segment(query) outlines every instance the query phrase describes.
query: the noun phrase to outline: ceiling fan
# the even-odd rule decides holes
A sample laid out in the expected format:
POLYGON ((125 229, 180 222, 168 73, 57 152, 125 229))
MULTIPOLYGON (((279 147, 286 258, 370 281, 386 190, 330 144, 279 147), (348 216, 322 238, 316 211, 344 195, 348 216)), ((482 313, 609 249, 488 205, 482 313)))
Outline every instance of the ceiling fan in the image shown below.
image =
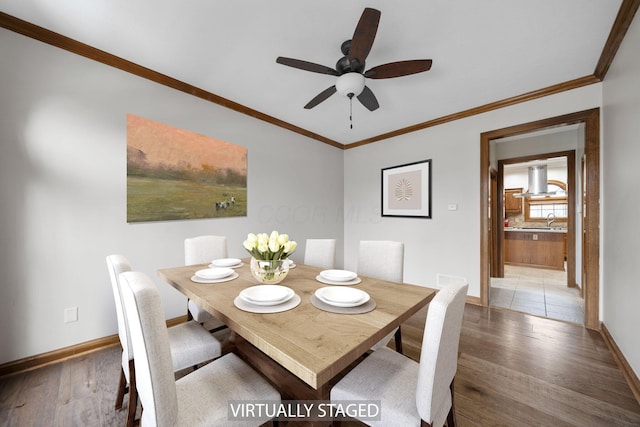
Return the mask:
POLYGON ((382 79, 399 77, 427 71, 431 68, 432 60, 428 59, 420 60, 411 60, 388 63, 371 68, 365 71, 365 61, 371 49, 377 30, 381 14, 379 10, 366 7, 361 16, 351 40, 347 40, 341 44, 341 50, 344 56, 337 61, 335 69, 322 65, 292 58, 278 57, 275 61, 280 64, 307 71, 330 75, 338 77, 335 84, 321 92, 304 106, 305 109, 311 109, 337 92, 351 99, 355 96, 368 110, 373 111, 380 107, 372 91, 365 85, 365 79, 382 79))

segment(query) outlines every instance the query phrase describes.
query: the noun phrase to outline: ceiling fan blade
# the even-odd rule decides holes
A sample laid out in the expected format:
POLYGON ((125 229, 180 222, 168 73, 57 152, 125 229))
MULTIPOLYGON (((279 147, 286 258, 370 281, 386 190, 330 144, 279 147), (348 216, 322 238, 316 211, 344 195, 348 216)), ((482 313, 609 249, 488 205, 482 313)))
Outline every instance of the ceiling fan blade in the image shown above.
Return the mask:
POLYGON ((317 64, 310 62, 296 59, 283 57, 278 57, 276 60, 277 63, 299 69, 312 72, 337 76, 340 74, 334 69, 330 68, 323 65, 317 64))
POLYGON ((379 108, 378 102, 375 96, 371 90, 366 86, 365 86, 361 94, 357 96, 358 100, 370 111, 373 111, 379 108))
POLYGON ((407 61, 402 61, 384 64, 372 68, 364 73, 365 78, 377 79, 381 79, 399 77, 413 74, 428 71, 432 65, 432 60, 409 60, 407 61))
POLYGON ((380 11, 372 8, 365 8, 358 23, 351 41, 348 56, 349 60, 352 61, 356 60, 358 63, 363 64, 370 51, 376 35, 381 13, 380 11))
POLYGON ((336 92, 336 88, 335 85, 326 89, 319 94, 310 101, 303 107, 306 109, 310 109, 314 107, 322 102, 328 98, 336 92))

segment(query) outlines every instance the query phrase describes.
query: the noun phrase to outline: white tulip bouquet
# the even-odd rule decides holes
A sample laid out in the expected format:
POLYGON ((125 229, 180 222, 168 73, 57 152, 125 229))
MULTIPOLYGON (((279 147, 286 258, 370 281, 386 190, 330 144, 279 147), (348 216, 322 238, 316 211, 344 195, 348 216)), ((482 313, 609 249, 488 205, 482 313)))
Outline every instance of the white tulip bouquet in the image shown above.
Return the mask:
POLYGON ((249 233, 246 240, 243 243, 244 248, 250 253, 252 257, 258 260, 282 260, 288 258, 295 250, 298 244, 294 241, 290 240, 288 234, 280 234, 275 230, 269 235, 263 233, 257 234, 249 233))

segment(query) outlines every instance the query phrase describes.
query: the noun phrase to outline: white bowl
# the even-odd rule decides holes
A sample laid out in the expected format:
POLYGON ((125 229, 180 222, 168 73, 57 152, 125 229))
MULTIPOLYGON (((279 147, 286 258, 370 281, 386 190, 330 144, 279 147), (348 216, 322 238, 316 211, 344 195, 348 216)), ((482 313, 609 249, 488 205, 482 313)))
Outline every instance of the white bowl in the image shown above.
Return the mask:
POLYGON ((284 301, 293 294, 293 291, 287 287, 279 285, 257 285, 245 289, 239 293, 240 295, 245 301, 253 303, 280 303, 284 301))
POLYGON ((196 271, 196 276, 203 279, 210 280, 215 280, 224 278, 234 273, 234 270, 230 268, 221 268, 215 267, 217 268, 209 268, 196 271))
POLYGON ((216 266, 217 267, 230 267, 235 266, 241 263, 241 259, 235 258, 223 258, 221 259, 217 259, 212 261, 212 265, 216 266))
POLYGON ((324 278, 328 280, 339 282, 344 281, 349 281, 354 279, 357 277, 357 273, 345 270, 330 269, 332 270, 324 270, 319 273, 324 278))

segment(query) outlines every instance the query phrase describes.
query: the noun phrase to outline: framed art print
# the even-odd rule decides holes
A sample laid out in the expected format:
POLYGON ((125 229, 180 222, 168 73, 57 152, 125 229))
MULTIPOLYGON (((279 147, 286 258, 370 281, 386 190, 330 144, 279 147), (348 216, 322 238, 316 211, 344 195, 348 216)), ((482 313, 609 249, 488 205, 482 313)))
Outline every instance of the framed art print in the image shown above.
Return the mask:
POLYGON ((214 138, 131 114, 127 114, 127 223, 227 217, 247 216, 247 148, 214 138))
POLYGON ((387 168, 381 170, 382 207, 381 212, 383 217, 404 217, 431 218, 431 159, 387 168))

